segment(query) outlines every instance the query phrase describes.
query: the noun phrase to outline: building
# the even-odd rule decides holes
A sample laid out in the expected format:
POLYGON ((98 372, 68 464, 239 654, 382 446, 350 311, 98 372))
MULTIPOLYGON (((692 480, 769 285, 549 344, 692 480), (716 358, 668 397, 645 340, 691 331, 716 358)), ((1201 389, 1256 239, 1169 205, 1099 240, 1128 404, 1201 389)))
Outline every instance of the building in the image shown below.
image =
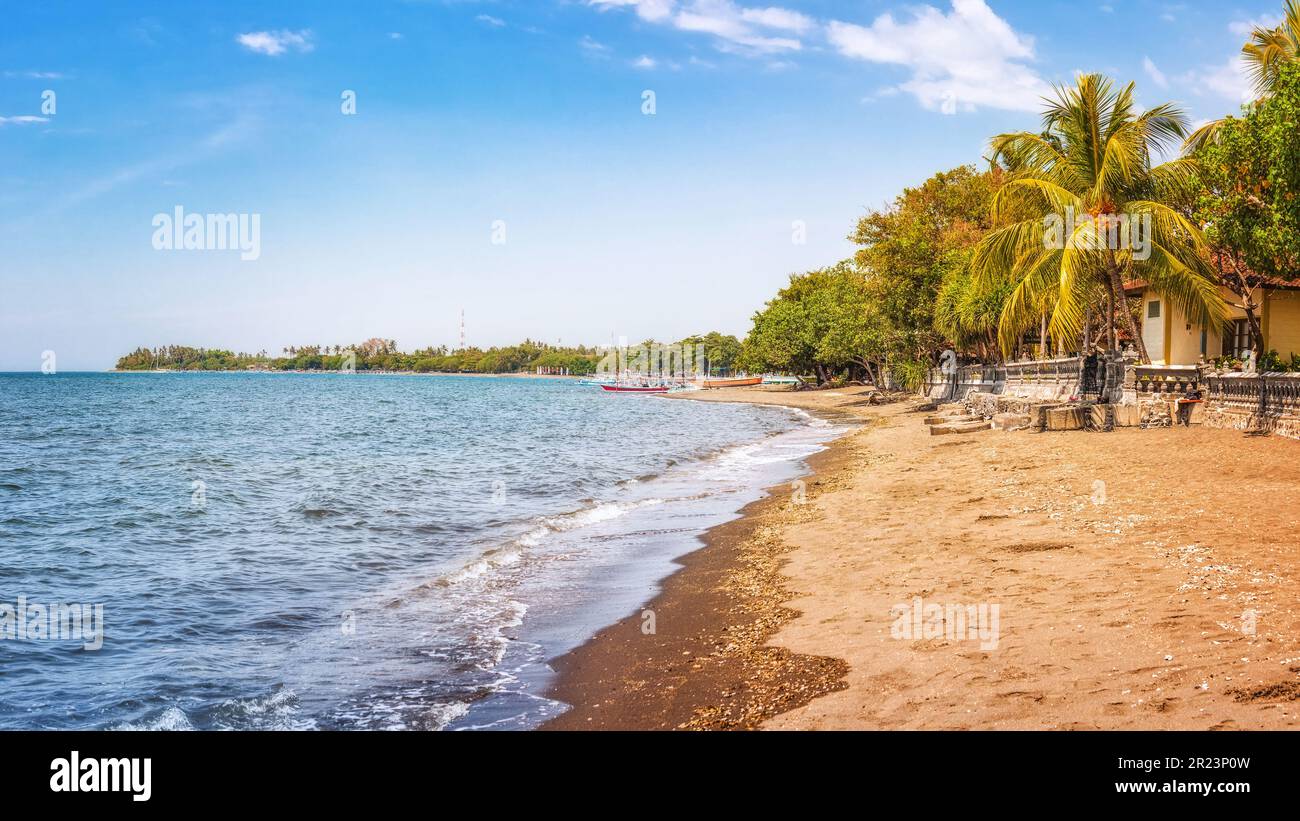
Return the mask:
MULTIPOLYGON (((1244 310, 1238 307, 1241 299, 1224 287, 1222 293, 1230 308, 1230 319, 1223 328, 1208 327, 1190 321, 1178 306, 1154 291, 1144 282, 1136 282, 1126 289, 1130 297, 1141 297, 1141 334, 1152 363, 1156 365, 1191 365, 1225 356, 1243 358, 1251 350, 1251 338, 1244 310)), ((1257 300, 1262 304, 1257 314, 1261 322, 1265 351, 1275 350, 1285 362, 1300 354, 1300 286, 1274 282, 1257 289, 1257 300)))

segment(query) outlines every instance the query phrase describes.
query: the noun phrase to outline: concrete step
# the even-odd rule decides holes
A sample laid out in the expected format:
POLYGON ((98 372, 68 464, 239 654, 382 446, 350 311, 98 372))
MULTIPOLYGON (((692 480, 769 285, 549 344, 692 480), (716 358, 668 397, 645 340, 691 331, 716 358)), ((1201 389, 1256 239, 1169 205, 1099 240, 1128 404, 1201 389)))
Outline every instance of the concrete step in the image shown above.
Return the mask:
POLYGON ((1046 413, 1046 429, 1050 431, 1077 430, 1083 429, 1085 408, 1077 407, 1049 408, 1046 413))
POLYGON ((1009 431, 1021 430, 1030 428, 1032 424, 1031 418, 1028 414, 1010 413, 999 413, 994 416, 991 423, 993 429, 1009 431))
POLYGON ((939 415, 925 417, 924 423, 928 425, 951 424, 965 422, 983 421, 983 417, 975 415, 939 415))
POLYGON ((962 422, 950 424, 936 425, 930 426, 929 430, 931 435, 965 434, 990 429, 992 424, 987 421, 979 421, 977 422, 962 422))

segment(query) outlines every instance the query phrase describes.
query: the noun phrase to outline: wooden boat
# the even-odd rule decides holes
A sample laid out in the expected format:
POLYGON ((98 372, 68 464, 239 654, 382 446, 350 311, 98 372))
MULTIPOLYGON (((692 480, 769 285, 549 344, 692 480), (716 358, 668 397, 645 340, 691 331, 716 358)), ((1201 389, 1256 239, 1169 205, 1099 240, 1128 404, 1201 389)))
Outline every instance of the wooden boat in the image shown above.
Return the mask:
POLYGON ((617 392, 648 393, 666 393, 670 390, 669 386, 664 385, 658 386, 632 386, 612 384, 601 384, 600 386, 604 391, 617 392))
POLYGON ((763 377, 744 377, 742 378, 705 379, 703 383, 703 388, 723 388, 752 386, 761 384, 763 381, 763 377))

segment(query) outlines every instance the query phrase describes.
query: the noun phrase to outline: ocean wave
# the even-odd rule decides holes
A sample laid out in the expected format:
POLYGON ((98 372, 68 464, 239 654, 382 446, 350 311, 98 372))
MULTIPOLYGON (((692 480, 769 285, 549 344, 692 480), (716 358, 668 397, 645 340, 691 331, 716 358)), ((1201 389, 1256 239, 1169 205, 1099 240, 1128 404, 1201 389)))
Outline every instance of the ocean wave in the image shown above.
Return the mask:
POLYGON ((611 521, 643 508, 663 504, 665 500, 659 497, 631 502, 606 502, 596 504, 588 508, 557 515, 540 517, 533 522, 535 526, 506 545, 489 549, 457 570, 434 580, 433 585, 444 587, 478 578, 485 574, 503 567, 516 564, 524 557, 526 550, 537 547, 554 534, 571 532, 586 527, 611 521))
POLYGON ((192 731, 197 729, 186 714, 180 708, 173 706, 167 708, 159 715, 152 719, 143 720, 139 722, 129 722, 116 725, 109 729, 116 731, 192 731))

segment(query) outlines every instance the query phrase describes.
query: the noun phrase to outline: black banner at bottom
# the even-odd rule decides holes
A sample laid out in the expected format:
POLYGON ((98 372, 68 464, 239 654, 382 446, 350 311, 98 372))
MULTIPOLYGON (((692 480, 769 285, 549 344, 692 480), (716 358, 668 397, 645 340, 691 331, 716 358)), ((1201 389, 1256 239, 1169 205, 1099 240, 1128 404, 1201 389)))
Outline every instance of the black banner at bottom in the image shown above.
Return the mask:
MULTIPOLYGON (((474 797, 485 810, 574 797, 586 802, 613 794, 635 795, 634 810, 645 811, 658 802, 673 810, 675 801, 696 807, 790 798, 806 805, 881 798, 924 802, 924 807, 985 801, 1029 806, 1045 798, 1063 806, 1186 806, 1187 800, 1220 810, 1257 798, 1276 801, 1294 793, 1291 733, 1107 732, 1079 733, 1015 732, 946 733, 928 732, 676 734, 449 733, 12 733, 0 734, 7 749, 4 783, 9 797, 33 802, 32 808, 143 810, 183 808, 321 808, 371 807, 474 797)), ((602 800, 610 812, 624 811, 602 800)))

